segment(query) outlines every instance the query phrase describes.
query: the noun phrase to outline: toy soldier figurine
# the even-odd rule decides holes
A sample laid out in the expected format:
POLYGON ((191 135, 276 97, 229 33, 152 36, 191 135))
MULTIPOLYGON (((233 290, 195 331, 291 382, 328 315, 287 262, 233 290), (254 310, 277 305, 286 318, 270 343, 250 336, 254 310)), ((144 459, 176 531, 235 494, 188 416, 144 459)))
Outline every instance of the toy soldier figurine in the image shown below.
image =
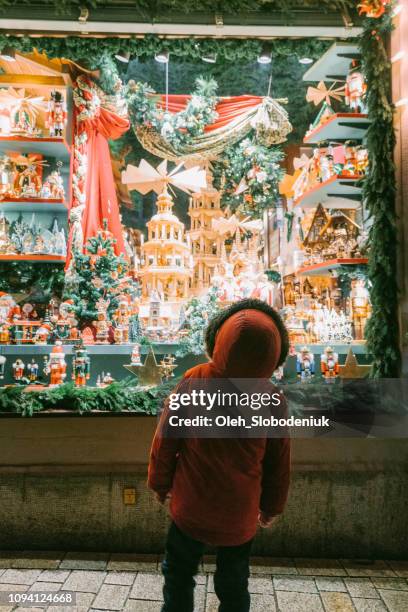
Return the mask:
POLYGON ((339 354, 335 353, 332 347, 328 346, 325 350, 321 357, 321 371, 322 375, 328 383, 333 382, 337 377, 339 372, 338 355, 339 354))
POLYGON ((35 362, 34 358, 33 358, 30 363, 27 364, 27 366, 28 378, 31 383, 35 383, 37 381, 39 368, 38 363, 35 362))
POLYGON ((365 113, 365 108, 363 98, 366 92, 366 86, 363 75, 360 71, 357 60, 352 60, 350 70, 346 80, 345 93, 345 102, 350 108, 351 112, 358 113, 365 113))
POLYGON ((74 381, 76 386, 85 386, 87 381, 90 377, 90 360, 86 350, 83 344, 80 344, 74 347, 74 354, 72 362, 72 378, 74 381))
POLYGON ((57 91, 53 91, 51 94, 51 99, 49 100, 48 107, 46 124, 49 130, 49 135, 52 137, 62 137, 67 118, 67 111, 65 102, 61 92, 57 91))
POLYGON ((315 371, 314 356, 306 346, 305 346, 301 348, 301 352, 297 354, 297 362, 296 367, 298 378, 303 382, 308 382, 313 378, 315 371))
POLYGON ((45 374, 50 375, 50 387, 60 386, 64 381, 66 377, 66 368, 67 368, 64 355, 61 341, 57 340, 54 346, 48 359, 45 364, 44 371, 45 374))
POLYGON ((25 367, 25 365, 23 361, 19 358, 17 358, 15 362, 14 362, 12 366, 13 370, 13 377, 15 381, 20 382, 23 378, 25 367))

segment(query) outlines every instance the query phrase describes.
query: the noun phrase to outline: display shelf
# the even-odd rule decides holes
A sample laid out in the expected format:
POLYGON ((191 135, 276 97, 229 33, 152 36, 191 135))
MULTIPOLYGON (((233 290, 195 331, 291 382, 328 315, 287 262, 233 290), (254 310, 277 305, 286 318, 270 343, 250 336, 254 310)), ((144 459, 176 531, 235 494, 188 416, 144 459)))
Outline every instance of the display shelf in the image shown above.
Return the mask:
POLYGON ((65 201, 62 199, 51 199, 51 198, 43 200, 39 198, 17 198, 7 197, 7 199, 0 201, 0 212, 38 212, 67 213, 67 207, 65 201))
POLYGON ((303 80, 308 82, 315 81, 331 81, 344 80, 348 73, 351 60, 360 58, 359 47, 354 43, 339 43, 335 42, 303 75, 303 80))
POLYGON ((357 186, 357 182, 361 180, 361 176, 354 176, 344 177, 340 175, 335 175, 328 180, 319 184, 307 191, 300 197, 294 201, 294 207, 312 208, 320 203, 326 208, 353 209, 359 208, 361 203, 361 188, 357 186))
POLYGON ((362 140, 369 125, 370 121, 367 114, 357 113, 337 113, 328 119, 324 124, 319 126, 306 135, 303 141, 306 144, 319 143, 325 141, 343 142, 349 140, 362 140))
POLYGON ((56 262, 65 263, 67 257, 58 255, 36 254, 0 254, 0 261, 20 261, 43 262, 56 262))
MULTIPOLYGON (((44 355, 50 353, 54 345, 52 344, 43 345, 29 344, 0 344, 0 354, 7 355, 19 355, 23 353, 26 355, 44 355)), ((129 355, 129 362, 134 344, 96 344, 85 346, 89 355, 129 355)), ((153 348, 156 355, 162 355, 168 353, 175 353, 178 348, 178 343, 153 343, 153 348)), ((69 355, 73 354, 73 344, 63 344, 62 347, 65 354, 69 355)), ((140 352, 144 355, 148 353, 150 346, 141 345, 140 352)))
POLYGON ((0 136, 0 154, 6 154, 12 150, 17 150, 22 153, 37 153, 41 154, 46 158, 55 158, 64 162, 69 162, 70 156, 70 147, 64 138, 34 138, 22 136, 9 136, 0 136))
POLYGON ((367 258, 335 258, 322 262, 301 267, 297 272, 298 275, 305 276, 326 276, 330 275, 332 271, 337 269, 345 265, 365 265, 369 262, 367 258))

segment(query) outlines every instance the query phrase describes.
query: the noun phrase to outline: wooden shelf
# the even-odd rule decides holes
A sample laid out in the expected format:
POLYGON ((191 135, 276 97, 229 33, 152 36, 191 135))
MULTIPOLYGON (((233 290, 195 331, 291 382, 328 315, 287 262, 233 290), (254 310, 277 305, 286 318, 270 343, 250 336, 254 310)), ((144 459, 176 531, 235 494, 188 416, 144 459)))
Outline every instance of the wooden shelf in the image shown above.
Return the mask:
POLYGON ((297 271, 297 274, 303 276, 326 276, 330 275, 332 271, 337 269, 345 265, 365 265, 369 262, 367 258, 337 258, 322 262, 305 266, 304 266, 297 271))
POLYGON ((318 184, 306 192, 294 202, 294 207, 311 208, 316 206, 320 203, 326 208, 353 209, 359 208, 361 200, 361 188, 355 185, 363 177, 359 176, 344 177, 340 175, 335 175, 327 181, 318 184))
POLYGON ((20 261, 43 262, 54 262, 65 263, 67 257, 58 255, 34 254, 0 254, 0 261, 20 261))
POLYGON ((307 70, 303 76, 303 80, 308 82, 315 81, 331 81, 344 80, 348 73, 352 59, 360 57, 359 48, 355 43, 338 43, 336 42, 307 70))
POLYGON ((35 138, 23 136, 9 135, 11 136, 0 136, 0 154, 7 154, 10 150, 15 150, 22 153, 37 153, 41 154, 46 158, 55 158, 64 162, 68 162, 70 157, 70 147, 64 138, 35 138))
POLYGON ((316 128, 305 136, 303 142, 307 144, 318 143, 325 141, 343 142, 349 140, 362 140, 369 125, 370 121, 367 114, 357 113, 337 113, 324 123, 316 128))

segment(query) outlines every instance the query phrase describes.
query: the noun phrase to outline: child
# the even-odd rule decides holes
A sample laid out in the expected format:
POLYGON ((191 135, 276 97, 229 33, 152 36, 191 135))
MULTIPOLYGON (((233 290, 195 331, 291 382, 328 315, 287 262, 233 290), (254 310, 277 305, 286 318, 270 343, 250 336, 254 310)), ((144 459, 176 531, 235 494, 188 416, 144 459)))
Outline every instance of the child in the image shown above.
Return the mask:
MULTIPOLYGON (((198 438, 178 439, 163 436, 161 431, 166 415, 164 411, 153 441, 149 466, 148 485, 162 504, 170 497, 170 513, 173 521, 168 532, 165 557, 161 568, 165 578, 163 612, 194 612, 194 578, 206 544, 217 548, 214 588, 220 602, 219 612, 248 612, 250 608, 250 596, 248 592, 249 562, 251 545, 258 526, 269 527, 283 511, 288 493, 290 465, 290 445, 288 439, 245 438, 231 439, 198 438)), ((210 323, 206 331, 206 348, 211 361, 194 367, 185 373, 184 379, 209 379, 246 378, 269 379, 278 366, 284 362, 288 352, 288 339, 286 330, 278 314, 267 303, 247 298, 220 312, 210 323)))

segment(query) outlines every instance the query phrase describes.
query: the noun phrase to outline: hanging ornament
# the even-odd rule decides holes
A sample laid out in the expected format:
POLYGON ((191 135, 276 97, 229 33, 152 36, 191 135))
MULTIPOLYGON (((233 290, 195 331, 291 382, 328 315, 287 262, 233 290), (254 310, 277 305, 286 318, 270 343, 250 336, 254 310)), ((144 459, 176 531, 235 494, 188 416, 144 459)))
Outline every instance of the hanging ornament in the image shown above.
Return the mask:
POLYGON ((384 13, 387 7, 391 4, 391 0, 364 0, 358 4, 359 14, 371 18, 377 18, 381 17, 384 13))

